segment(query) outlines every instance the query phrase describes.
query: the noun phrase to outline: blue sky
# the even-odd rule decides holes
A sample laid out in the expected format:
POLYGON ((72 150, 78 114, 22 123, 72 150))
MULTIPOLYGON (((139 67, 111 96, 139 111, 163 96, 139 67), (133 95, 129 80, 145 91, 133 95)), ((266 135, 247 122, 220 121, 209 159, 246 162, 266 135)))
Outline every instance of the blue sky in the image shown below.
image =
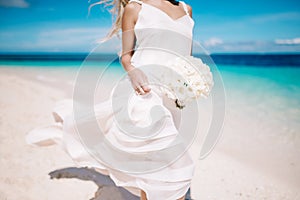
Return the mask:
MULTIPOLYGON (((238 0, 224 1, 212 0, 208 1, 194 0, 184 0, 193 7, 193 17, 195 21, 194 40, 202 44, 209 53, 233 52, 300 52, 300 1, 294 0, 256 0, 246 1, 238 0)), ((88 2, 88 0, 62 0, 58 1, 48 0, 0 0, 0 11, 1 15, 0 22, 0 52, 89 52, 98 45, 97 41, 106 35, 111 26, 112 20, 107 9, 102 6, 95 6, 87 18, 88 6, 95 1, 88 2)), ((103 48, 105 52, 108 48, 103 48)))

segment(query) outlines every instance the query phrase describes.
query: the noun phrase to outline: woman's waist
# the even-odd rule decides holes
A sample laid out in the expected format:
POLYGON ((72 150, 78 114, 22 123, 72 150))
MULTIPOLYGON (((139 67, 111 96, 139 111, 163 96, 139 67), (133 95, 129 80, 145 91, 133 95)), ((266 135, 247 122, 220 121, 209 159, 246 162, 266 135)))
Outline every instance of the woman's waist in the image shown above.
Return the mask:
POLYGON ((175 51, 171 51, 163 49, 137 49, 134 53, 131 59, 132 66, 133 65, 137 67, 154 64, 159 65, 165 65, 169 62, 176 58, 184 55, 188 55, 188 51, 186 54, 181 54, 175 51))

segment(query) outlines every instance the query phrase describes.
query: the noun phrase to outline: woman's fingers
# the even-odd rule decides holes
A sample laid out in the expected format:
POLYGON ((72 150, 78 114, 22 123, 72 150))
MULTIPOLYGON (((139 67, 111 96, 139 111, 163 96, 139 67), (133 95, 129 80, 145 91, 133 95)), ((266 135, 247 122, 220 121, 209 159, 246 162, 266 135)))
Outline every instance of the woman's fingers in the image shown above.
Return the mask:
POLYGON ((143 85, 135 87, 136 89, 135 90, 137 94, 142 95, 147 93, 151 91, 151 89, 146 85, 143 85))
POLYGON ((151 89, 150 88, 148 85, 149 84, 148 81, 147 76, 139 69, 135 69, 130 71, 129 71, 128 75, 129 75, 132 85, 135 90, 137 94, 142 95, 147 93, 150 92, 151 89))
POLYGON ((134 90, 138 93, 136 94, 142 95, 147 93, 151 91, 152 90, 148 87, 144 85, 145 86, 140 86, 136 89, 134 90))
POLYGON ((141 86, 138 86, 136 90, 138 94, 142 94, 141 95, 145 94, 145 92, 141 86))
POLYGON ((147 93, 151 91, 151 88, 146 85, 143 85, 141 86, 144 92, 147 93))

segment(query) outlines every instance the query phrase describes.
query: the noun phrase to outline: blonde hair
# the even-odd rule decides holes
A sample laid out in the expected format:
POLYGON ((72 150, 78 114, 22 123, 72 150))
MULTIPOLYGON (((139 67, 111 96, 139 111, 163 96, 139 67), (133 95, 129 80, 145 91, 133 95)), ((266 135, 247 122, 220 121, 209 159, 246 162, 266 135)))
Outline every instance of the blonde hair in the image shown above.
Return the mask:
POLYGON ((88 16, 90 13, 90 11, 93 6, 97 5, 104 4, 104 8, 109 6, 113 6, 108 11, 111 13, 112 17, 113 24, 110 31, 109 32, 102 40, 100 40, 101 43, 106 41, 108 40, 116 34, 119 38, 119 30, 121 29, 123 10, 124 12, 124 7, 128 4, 130 0, 101 0, 98 2, 94 3, 89 6, 88 11, 88 16))

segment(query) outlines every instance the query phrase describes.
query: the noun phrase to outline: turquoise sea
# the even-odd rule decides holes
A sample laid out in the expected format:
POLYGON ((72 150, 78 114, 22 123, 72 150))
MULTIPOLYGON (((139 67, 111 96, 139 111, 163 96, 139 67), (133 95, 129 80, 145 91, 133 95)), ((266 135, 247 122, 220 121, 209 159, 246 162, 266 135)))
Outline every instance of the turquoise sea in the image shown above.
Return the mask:
MULTIPOLYGON (((212 57, 216 64, 212 66, 213 76, 220 73, 225 92, 225 117, 221 119, 223 124, 220 140, 215 148, 220 152, 230 156, 234 160, 247 166, 276 178, 282 182, 293 185, 299 186, 299 173, 300 122, 300 55, 287 56, 283 55, 270 56, 254 55, 219 55, 216 57, 212 57)), ((108 56, 104 55, 83 63, 84 55, 78 56, 62 55, 45 57, 16 55, 13 57, 0 59, 0 74, 10 76, 7 86, 11 85, 11 89, 23 83, 28 96, 31 89, 34 96, 43 95, 39 98, 47 100, 50 98, 59 100, 62 96, 55 98, 50 91, 55 91, 71 99, 78 72, 82 67, 91 69, 84 80, 88 81, 91 76, 109 66, 109 71, 103 84, 94 93, 97 100, 101 101, 107 98, 111 91, 114 79, 126 74, 116 56, 108 56), (35 89, 37 86, 42 89, 49 90, 49 86, 56 88, 45 93, 37 93, 35 89), (28 82, 22 79, 30 79, 30 84, 26 85, 28 82)), ((210 119, 215 116, 213 112, 217 109, 208 101, 201 101, 201 112, 199 116, 202 121, 201 130, 205 131, 210 125, 210 119)), ((19 93, 21 99, 23 93, 19 93)))
MULTIPOLYGON (((259 117, 263 120, 270 120, 274 123, 279 123, 283 125, 286 131, 293 133, 299 132, 300 116, 300 55, 248 55, 237 54, 233 55, 215 55, 211 57, 215 62, 217 70, 221 75, 225 89, 227 105, 228 107, 233 106, 236 108, 241 107, 244 112, 248 112, 259 117)), ((64 79, 70 82, 75 76, 80 66, 88 66, 92 68, 103 68, 109 66, 109 70, 115 74, 124 74, 124 70, 120 64, 117 56, 111 55, 102 55, 98 57, 90 57, 87 62, 82 62, 88 56, 85 54, 62 54, 58 55, 48 54, 29 55, 17 54, 15 55, 0 55, 0 67, 11 68, 18 68, 25 73, 30 69, 35 72, 34 78, 39 79, 39 81, 50 82, 62 81, 61 74, 66 71, 64 79)))

